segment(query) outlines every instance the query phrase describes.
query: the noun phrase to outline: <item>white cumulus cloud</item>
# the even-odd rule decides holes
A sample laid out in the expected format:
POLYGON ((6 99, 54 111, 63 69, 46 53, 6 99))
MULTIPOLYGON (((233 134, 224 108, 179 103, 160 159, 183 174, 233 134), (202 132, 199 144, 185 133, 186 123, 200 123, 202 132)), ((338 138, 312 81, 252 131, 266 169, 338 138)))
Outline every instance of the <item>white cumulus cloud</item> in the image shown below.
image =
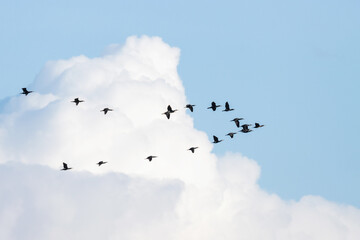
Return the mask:
POLYGON ((300 240, 307 239, 360 239, 360 210, 351 206, 335 204, 317 196, 305 196, 299 201, 284 201, 276 195, 267 193, 256 184, 261 171, 256 162, 237 153, 230 153, 220 158, 211 153, 212 145, 205 133, 194 129, 192 117, 183 109, 187 103, 184 87, 176 71, 181 51, 165 43, 159 37, 128 37, 124 46, 111 45, 103 56, 92 59, 82 56, 47 63, 28 89, 36 91, 28 96, 17 95, 3 100, 1 104, 0 121, 0 239, 224 239, 249 239, 300 240), (169 120, 162 114, 169 103, 176 111, 169 120), (74 168, 68 172, 59 171, 63 162, 74 168), (76 106, 71 102, 76 96, 86 101, 76 106), (106 106, 115 110, 105 115, 100 110, 106 106), (193 146, 199 146, 194 155, 186 149, 193 146), (101 160, 109 162, 99 168, 95 163, 101 160), (159 156, 150 162, 144 159, 149 155, 159 156))

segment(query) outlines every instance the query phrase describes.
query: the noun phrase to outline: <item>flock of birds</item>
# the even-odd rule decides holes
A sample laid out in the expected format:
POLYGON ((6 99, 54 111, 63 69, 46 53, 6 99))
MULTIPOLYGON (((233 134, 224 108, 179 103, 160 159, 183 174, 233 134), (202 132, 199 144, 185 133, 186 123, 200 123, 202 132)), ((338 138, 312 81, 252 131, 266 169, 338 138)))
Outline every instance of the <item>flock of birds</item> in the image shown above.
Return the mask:
MULTIPOLYGON (((247 133, 248 133, 252 131, 253 130, 248 128, 253 125, 251 124, 244 124, 240 125, 240 121, 244 119, 242 118, 235 118, 231 120, 235 123, 235 124, 237 128, 243 128, 238 132, 247 133)), ((163 114, 168 118, 166 119, 170 119, 171 115, 177 111, 179 111, 177 109, 173 109, 169 104, 166 112, 162 113, 163 114)), ((210 107, 206 108, 211 110, 216 111, 218 107, 221 107, 221 105, 218 105, 214 102, 212 102, 210 107)), ((230 108, 229 102, 225 102, 225 109, 221 110, 224 112, 228 112, 236 109, 230 108)), ((196 105, 190 104, 188 104, 184 107, 186 108, 193 112, 196 105)), ((215 141, 211 142, 215 144, 222 142, 223 140, 219 140, 218 136, 213 135, 213 140, 215 141)), ((76 104, 76 106, 85 101, 78 98, 75 98, 72 102, 76 104)), ((26 89, 28 88, 22 88, 22 92, 21 94, 27 95, 33 92, 34 91, 30 91, 26 89)), ((109 112, 114 110, 106 107, 100 111, 104 113, 104 115, 105 115, 109 112)), ((73 169, 64 162, 63 163, 63 168, 60 170, 68 170, 73 169)), ((156 156, 151 155, 146 158, 144 158, 150 162, 155 158, 158 156, 156 156)), ((224 136, 228 136, 232 139, 237 132, 236 132, 231 132, 227 134, 224 136)), ((195 153, 195 150, 199 148, 200 147, 189 147, 191 148, 187 149, 193 153, 195 153)), ((263 127, 265 126, 258 123, 255 123, 254 129, 263 127)), ((99 166, 108 163, 104 161, 99 161, 97 164, 99 166)))

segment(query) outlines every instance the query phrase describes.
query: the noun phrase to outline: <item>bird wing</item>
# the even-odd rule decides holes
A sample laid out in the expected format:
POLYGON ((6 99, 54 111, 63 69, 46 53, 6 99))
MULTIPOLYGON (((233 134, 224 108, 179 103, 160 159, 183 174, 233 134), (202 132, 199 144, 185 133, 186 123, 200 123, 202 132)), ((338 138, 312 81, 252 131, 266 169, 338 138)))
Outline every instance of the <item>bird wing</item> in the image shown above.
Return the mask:
POLYGON ((68 168, 67 164, 64 162, 63 163, 63 168, 66 169, 68 168))
POLYGON ((172 109, 170 105, 169 104, 167 108, 169 112, 172 112, 172 109))
POLYGON ((216 143, 218 140, 218 139, 214 134, 213 138, 216 143))
POLYGON ((236 119, 235 122, 236 125, 239 129, 239 124, 240 124, 239 120, 236 119))
POLYGON ((27 89, 26 88, 22 88, 23 92, 27 92, 27 89))
POLYGON ((227 101, 225 104, 225 109, 230 109, 229 104, 227 101))

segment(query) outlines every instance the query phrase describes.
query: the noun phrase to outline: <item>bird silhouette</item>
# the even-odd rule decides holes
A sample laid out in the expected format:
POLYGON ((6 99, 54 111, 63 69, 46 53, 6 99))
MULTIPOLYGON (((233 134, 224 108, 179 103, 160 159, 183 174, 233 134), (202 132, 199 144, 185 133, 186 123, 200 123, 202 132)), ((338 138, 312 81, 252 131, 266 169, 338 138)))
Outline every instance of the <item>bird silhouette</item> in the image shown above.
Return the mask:
POLYGON ((165 114, 168 119, 170 119, 170 114, 176 112, 177 110, 178 109, 173 110, 170 105, 168 105, 167 110, 167 111, 162 114, 165 114))
POLYGON ((22 88, 22 91, 24 91, 20 94, 24 94, 26 96, 34 91, 28 91, 27 88, 22 88))
POLYGON ((229 133, 225 135, 228 136, 230 136, 232 139, 234 135, 238 133, 232 132, 229 133))
POLYGON ((79 98, 76 98, 72 101, 70 102, 74 102, 76 105, 76 106, 80 103, 85 101, 83 100, 79 100, 79 98))
POLYGON ((214 102, 212 102, 210 107, 206 108, 209 109, 213 109, 211 110, 216 111, 217 106, 218 107, 221 107, 221 105, 216 105, 216 103, 214 102))
POLYGON ((100 166, 107 163, 108 162, 100 161, 96 164, 98 164, 98 166, 100 166))
POLYGON ((240 126, 240 120, 243 120, 243 118, 235 118, 232 120, 230 121, 234 121, 237 127, 239 128, 240 126))
POLYGON ((247 127, 251 126, 251 124, 243 124, 242 126, 241 124, 242 130, 238 131, 240 132, 247 133, 253 131, 247 127))
POLYGON ((63 163, 63 169, 60 170, 64 170, 64 171, 72 169, 73 168, 69 168, 67 164, 64 162, 63 163))
POLYGON ((100 111, 105 113, 103 114, 106 115, 109 111, 113 111, 114 110, 109 108, 105 108, 102 110, 100 111))
POLYGON ((187 108, 192 112, 193 112, 193 107, 197 105, 188 104, 184 107, 187 108))
POLYGON ((154 157, 155 158, 158 156, 153 156, 151 155, 149 156, 145 159, 149 160, 150 163, 154 157))
POLYGON ((225 105, 225 110, 224 108, 223 112, 233 111, 235 109, 231 109, 228 102, 226 102, 225 105))
POLYGON ((213 136, 214 142, 212 143, 218 143, 224 140, 219 140, 214 134, 213 136))
POLYGON ((197 147, 192 147, 187 150, 190 150, 193 154, 195 151, 195 149, 199 148, 197 147))
POLYGON ((260 128, 266 126, 264 125, 260 125, 259 123, 255 123, 254 129, 255 128, 260 128))

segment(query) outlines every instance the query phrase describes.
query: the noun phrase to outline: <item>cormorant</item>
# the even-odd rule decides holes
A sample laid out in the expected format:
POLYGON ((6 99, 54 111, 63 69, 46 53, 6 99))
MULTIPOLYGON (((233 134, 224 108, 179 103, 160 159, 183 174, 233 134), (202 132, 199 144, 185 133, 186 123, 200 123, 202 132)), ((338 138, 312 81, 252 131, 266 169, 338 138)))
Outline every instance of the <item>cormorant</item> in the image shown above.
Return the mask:
POLYGON ((265 126, 263 125, 258 124, 260 123, 255 123, 255 127, 253 128, 259 128, 265 126))
POLYGON ((98 164, 100 166, 107 163, 108 162, 100 161, 96 164, 98 164))
POLYGON ((233 138, 233 136, 237 133, 231 132, 227 134, 225 135, 227 136, 231 136, 229 137, 233 138))
POLYGON ((218 143, 224 140, 219 140, 214 134, 213 136, 214 142, 212 143, 218 143))
POLYGON ((206 108, 209 109, 213 109, 211 110, 216 111, 217 106, 218 107, 221 107, 221 105, 216 105, 216 103, 214 102, 212 102, 210 107, 206 108))
POLYGON ((230 109, 229 103, 227 101, 225 104, 225 110, 224 108, 223 112, 233 111, 235 109, 230 109))
POLYGON ((72 169, 73 168, 69 168, 67 164, 64 162, 63 163, 63 169, 60 170, 64 170, 64 171, 72 169))
POLYGON ((193 107, 197 105, 187 104, 185 108, 188 108, 192 113, 193 111, 193 107))
POLYGON ((242 130, 238 131, 240 132, 247 133, 253 131, 248 128, 248 127, 252 125, 250 124, 244 124, 240 127, 242 127, 242 130))
POLYGON ((30 93, 34 92, 32 91, 28 91, 27 88, 22 88, 22 91, 24 91, 20 94, 24 94, 26 96, 30 93))
POLYGON ((149 160, 150 163, 154 157, 155 158, 158 156, 153 156, 151 155, 149 156, 145 159, 149 160))
POLYGON ((167 111, 162 114, 165 114, 168 119, 170 119, 170 114, 176 112, 177 110, 178 109, 173 110, 170 105, 168 105, 167 110, 167 111))
POLYGON ((243 120, 243 118, 235 118, 232 120, 230 120, 235 122, 235 123, 238 128, 240 127, 240 122, 238 121, 243 120))
POLYGON ((105 108, 102 110, 100 110, 104 112, 104 115, 108 113, 108 111, 113 111, 113 109, 105 108))
POLYGON ((189 150, 193 153, 194 153, 195 149, 199 148, 197 147, 192 147, 187 150, 189 150))
POLYGON ((76 98, 72 101, 70 102, 74 102, 76 105, 76 106, 80 103, 85 101, 83 100, 79 100, 79 98, 76 98))

